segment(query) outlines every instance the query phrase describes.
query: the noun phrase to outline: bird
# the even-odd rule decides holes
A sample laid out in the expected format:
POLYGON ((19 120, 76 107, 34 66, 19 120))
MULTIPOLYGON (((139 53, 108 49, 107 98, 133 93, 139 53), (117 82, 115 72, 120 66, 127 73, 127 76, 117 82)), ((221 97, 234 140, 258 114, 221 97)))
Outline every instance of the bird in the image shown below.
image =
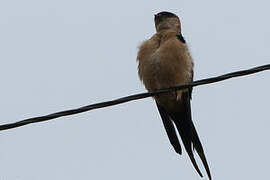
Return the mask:
MULTIPOLYGON (((138 65, 138 74, 145 87, 150 93, 164 88, 168 88, 193 82, 194 71, 193 73, 194 63, 185 40, 182 35, 180 18, 175 14, 167 11, 163 11, 154 15, 154 21, 156 32, 150 39, 144 41, 139 45, 137 57, 138 65)), ((188 89, 179 90, 155 96, 154 99, 170 142, 176 152, 181 155, 182 151, 181 145, 177 135, 177 132, 180 136, 185 149, 195 169, 202 178, 203 176, 195 160, 193 152, 196 150, 203 164, 209 179, 212 179, 209 167, 205 156, 203 147, 200 141, 199 137, 192 120, 191 111, 191 102, 192 88, 186 88, 188 89)))

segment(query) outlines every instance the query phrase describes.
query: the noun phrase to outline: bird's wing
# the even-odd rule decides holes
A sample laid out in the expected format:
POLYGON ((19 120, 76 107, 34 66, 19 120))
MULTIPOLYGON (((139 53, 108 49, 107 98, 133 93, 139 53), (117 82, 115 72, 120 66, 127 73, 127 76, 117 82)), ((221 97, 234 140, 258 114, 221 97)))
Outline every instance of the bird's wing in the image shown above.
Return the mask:
POLYGON ((179 40, 183 43, 187 43, 186 42, 183 36, 181 35, 183 34, 180 34, 176 35, 178 39, 179 40))

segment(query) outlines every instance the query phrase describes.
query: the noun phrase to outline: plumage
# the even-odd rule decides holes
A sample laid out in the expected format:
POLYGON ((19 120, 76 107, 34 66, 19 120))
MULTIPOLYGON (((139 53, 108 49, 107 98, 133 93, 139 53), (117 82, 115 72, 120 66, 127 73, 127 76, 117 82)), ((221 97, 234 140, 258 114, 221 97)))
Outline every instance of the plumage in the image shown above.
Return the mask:
MULTIPOLYGON (((181 32, 181 23, 179 19, 175 14, 168 12, 160 12, 154 18, 155 22, 156 32, 150 39, 143 42, 139 48, 137 57, 138 63, 138 73, 147 90, 151 92, 159 89, 171 87, 192 82, 193 80, 193 61, 181 32)), ((154 97, 159 112, 169 139, 174 149, 178 154, 182 154, 182 149, 177 135, 177 131, 181 138, 186 151, 187 152, 194 167, 200 176, 203 176, 199 169, 193 155, 192 146, 194 150, 196 150, 203 163, 209 178, 211 180, 211 176, 202 145, 200 141, 192 120, 190 102, 191 98, 192 88, 186 89, 175 92, 168 93, 154 97)))
POLYGON ((185 39, 184 38, 181 34, 179 34, 177 35, 178 41, 179 39, 182 43, 186 43, 185 39))
POLYGON ((182 151, 180 143, 176 133, 176 129, 175 128, 172 120, 169 115, 163 107, 158 104, 157 103, 157 107, 158 109, 163 122, 163 124, 168 135, 170 141, 173 146, 175 151, 180 154, 182 154, 182 151))

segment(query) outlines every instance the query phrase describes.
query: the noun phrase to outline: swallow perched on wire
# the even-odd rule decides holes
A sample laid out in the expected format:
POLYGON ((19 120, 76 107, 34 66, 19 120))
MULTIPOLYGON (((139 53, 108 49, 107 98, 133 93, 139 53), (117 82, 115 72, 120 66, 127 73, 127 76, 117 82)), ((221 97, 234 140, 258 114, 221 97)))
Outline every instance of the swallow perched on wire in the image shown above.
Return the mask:
MULTIPOLYGON (((189 83, 193 81, 193 61, 181 32, 181 23, 179 17, 170 12, 161 12, 156 14, 154 18, 156 33, 150 39, 145 41, 140 45, 137 57, 138 65, 138 73, 140 78, 148 91, 152 92, 159 89, 172 87, 189 83)), ((193 150, 196 150, 206 170, 209 179, 211 180, 211 176, 209 168, 202 145, 199 138, 192 121, 190 99, 191 101, 192 88, 181 90, 176 91, 154 97, 155 101, 166 131, 170 141, 175 150, 178 154, 182 154, 182 149, 177 134, 177 130, 181 138, 186 151, 194 167, 202 178, 202 174, 199 169, 194 157, 193 150)))

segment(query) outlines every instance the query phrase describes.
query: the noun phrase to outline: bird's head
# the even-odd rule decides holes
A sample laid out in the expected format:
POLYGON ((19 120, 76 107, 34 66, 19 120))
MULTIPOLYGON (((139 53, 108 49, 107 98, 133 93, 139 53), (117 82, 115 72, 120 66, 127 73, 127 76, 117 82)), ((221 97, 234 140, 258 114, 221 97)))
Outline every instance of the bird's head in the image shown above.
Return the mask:
POLYGON ((181 32, 181 25, 180 20, 177 15, 174 14, 170 12, 169 12, 164 11, 157 14, 155 14, 154 19, 155 23, 156 31, 159 32, 163 30, 173 30, 180 34, 181 32))

